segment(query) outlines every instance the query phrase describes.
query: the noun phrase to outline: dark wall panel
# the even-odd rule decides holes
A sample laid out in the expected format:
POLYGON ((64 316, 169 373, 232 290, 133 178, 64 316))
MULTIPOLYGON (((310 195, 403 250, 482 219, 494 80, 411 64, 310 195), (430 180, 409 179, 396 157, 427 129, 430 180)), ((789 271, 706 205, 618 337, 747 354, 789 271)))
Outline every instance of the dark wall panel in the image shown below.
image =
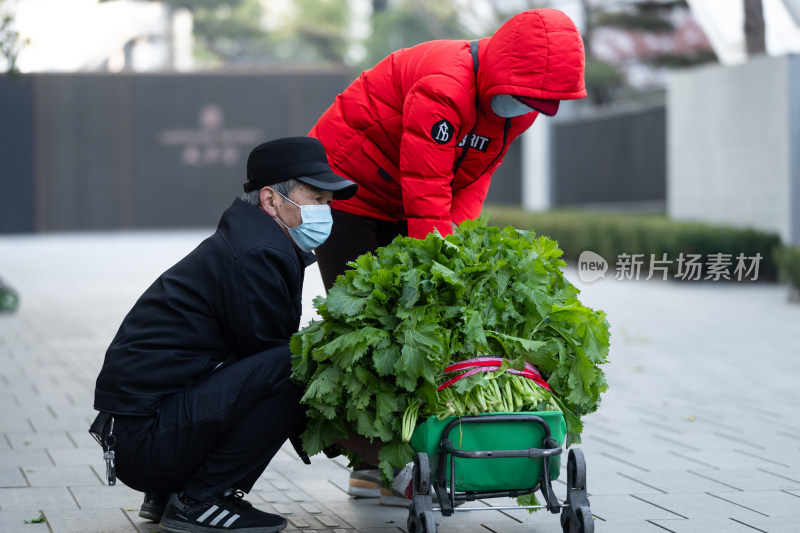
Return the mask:
POLYGON ((27 86, 9 97, 16 102, 30 101, 26 115, 23 104, 15 103, 16 114, 0 127, 6 136, 26 125, 29 139, 22 143, 25 150, 16 150, 17 175, 26 171, 31 176, 24 186, 13 184, 13 196, 27 200, 28 224, 4 210, 14 225, 4 225, 0 231, 52 231, 98 229, 208 226, 216 223, 220 214, 242 190, 247 155, 254 146, 269 139, 291 135, 305 135, 322 112, 352 79, 350 73, 284 73, 280 74, 194 75, 39 75, 25 78, 27 86))
POLYGON ((34 204, 35 192, 33 120, 34 111, 33 94, 33 79, 29 77, 13 77, 6 75, 0 75, 0 233, 22 233, 35 231, 34 204))
POLYGON ((331 102, 350 77, 346 75, 275 75, 210 76, 192 75, 163 77, 139 76, 132 79, 132 108, 137 110, 132 119, 132 149, 130 199, 130 223, 133 227, 202 225, 215 223, 220 213, 242 190, 248 152, 256 145, 272 138, 306 134, 321 111, 321 102, 331 102), (313 95, 307 94, 306 87, 314 87, 313 95))
POLYGON ((36 146, 35 150, 37 187, 36 204, 37 227, 41 230, 79 230, 121 227, 119 216, 121 193, 121 175, 125 173, 124 160, 129 117, 128 84, 125 78, 109 76, 76 75, 50 75, 36 78, 35 100, 36 104, 36 146))
POLYGON ((646 202, 666 200, 666 115, 664 105, 612 115, 606 115, 558 123, 554 129, 554 201, 557 206, 604 203, 646 202))
POLYGON ((264 115, 251 108, 255 84, 236 82, 228 77, 148 77, 133 78, 132 107, 138 111, 132 119, 132 151, 130 197, 131 203, 131 224, 135 227, 213 225, 221 212, 241 190, 247 154, 251 148, 266 138, 264 115))

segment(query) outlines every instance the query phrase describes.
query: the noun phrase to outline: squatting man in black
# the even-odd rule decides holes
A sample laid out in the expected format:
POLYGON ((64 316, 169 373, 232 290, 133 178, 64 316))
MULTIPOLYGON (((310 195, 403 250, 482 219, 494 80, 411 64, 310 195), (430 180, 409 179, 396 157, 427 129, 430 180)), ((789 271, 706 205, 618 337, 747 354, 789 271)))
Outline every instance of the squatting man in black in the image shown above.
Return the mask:
POLYGON ((161 532, 219 532, 273 533, 286 528, 286 519, 259 510, 243 499, 287 438, 300 434, 304 418, 299 389, 290 382, 290 337, 299 329, 304 269, 316 260, 311 251, 326 239, 332 226, 329 202, 354 196, 358 185, 333 173, 321 142, 309 137, 280 138, 257 146, 248 156, 245 193, 224 212, 215 233, 162 275, 142 295, 125 318, 108 349, 96 383, 94 408, 100 412, 90 430, 104 448, 110 485, 116 475, 127 485, 146 494, 139 516, 160 522, 161 532))

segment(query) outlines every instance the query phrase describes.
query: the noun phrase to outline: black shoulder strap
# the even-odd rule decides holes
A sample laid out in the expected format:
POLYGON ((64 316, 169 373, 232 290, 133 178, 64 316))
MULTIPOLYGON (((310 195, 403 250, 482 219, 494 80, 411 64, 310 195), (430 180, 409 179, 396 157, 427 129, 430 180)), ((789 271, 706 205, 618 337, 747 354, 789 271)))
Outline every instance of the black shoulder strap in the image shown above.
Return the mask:
POLYGON ((473 71, 476 77, 478 72, 478 49, 479 41, 476 39, 470 41, 470 48, 473 61, 473 71))
MULTIPOLYGON (((470 49, 473 62, 473 70, 475 77, 475 98, 476 120, 477 124, 479 101, 477 85, 477 78, 479 62, 478 57, 478 49, 479 41, 476 39, 470 41, 470 49)), ((473 123, 473 127, 466 137, 463 149, 453 167, 453 179, 455 179, 455 174, 457 171, 466 155, 475 127, 473 123)))

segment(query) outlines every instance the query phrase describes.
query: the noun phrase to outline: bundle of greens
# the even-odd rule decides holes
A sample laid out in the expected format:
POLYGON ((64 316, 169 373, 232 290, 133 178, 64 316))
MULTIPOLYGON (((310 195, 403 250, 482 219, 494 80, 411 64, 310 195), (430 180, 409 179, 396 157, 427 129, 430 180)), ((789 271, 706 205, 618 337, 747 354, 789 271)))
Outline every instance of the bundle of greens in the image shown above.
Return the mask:
POLYGON ((462 223, 454 234, 445 238, 433 233, 422 240, 399 236, 390 245, 359 257, 324 297, 313 300, 319 316, 291 339, 293 380, 306 389, 302 401, 308 408, 308 424, 303 436, 303 447, 310 456, 339 440, 356 433, 381 445, 379 466, 386 479, 391 479, 392 467, 401 467, 413 458, 413 451, 403 439, 403 416, 411 406, 440 404, 439 383, 448 364, 488 354, 506 359, 510 367, 521 370, 526 362, 536 366, 552 389, 552 398, 563 412, 567 425, 567 446, 579 442, 582 426, 580 417, 596 410, 607 385, 601 365, 606 362, 609 344, 609 327, 603 312, 587 308, 577 300, 579 291, 563 277, 561 251, 553 240, 509 227, 502 230, 487 225, 485 218, 462 223))
POLYGON ((508 360, 504 359, 496 366, 491 367, 468 365, 472 370, 460 372, 458 376, 439 386, 436 403, 411 403, 403 415, 401 439, 409 443, 419 418, 435 417, 440 420, 453 416, 476 415, 489 412, 506 412, 557 411, 561 410, 548 387, 540 385, 520 372, 514 372, 508 360))

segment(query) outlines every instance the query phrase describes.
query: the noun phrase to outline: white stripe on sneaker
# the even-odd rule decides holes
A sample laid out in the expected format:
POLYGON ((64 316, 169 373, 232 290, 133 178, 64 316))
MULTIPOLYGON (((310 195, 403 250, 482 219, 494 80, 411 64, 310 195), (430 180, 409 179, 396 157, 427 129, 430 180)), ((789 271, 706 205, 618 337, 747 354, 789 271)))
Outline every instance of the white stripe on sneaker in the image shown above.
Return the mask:
POLYGON ((234 514, 229 520, 223 524, 223 527, 229 528, 240 516, 239 514, 234 514))
POLYGON ((212 526, 216 526, 223 518, 229 514, 229 510, 222 510, 217 516, 214 520, 211 521, 209 525, 212 526))
POLYGON ((212 505, 212 507, 207 510, 204 514, 200 516, 197 520, 198 523, 201 523, 215 512, 215 511, 220 508, 216 505, 212 505))

